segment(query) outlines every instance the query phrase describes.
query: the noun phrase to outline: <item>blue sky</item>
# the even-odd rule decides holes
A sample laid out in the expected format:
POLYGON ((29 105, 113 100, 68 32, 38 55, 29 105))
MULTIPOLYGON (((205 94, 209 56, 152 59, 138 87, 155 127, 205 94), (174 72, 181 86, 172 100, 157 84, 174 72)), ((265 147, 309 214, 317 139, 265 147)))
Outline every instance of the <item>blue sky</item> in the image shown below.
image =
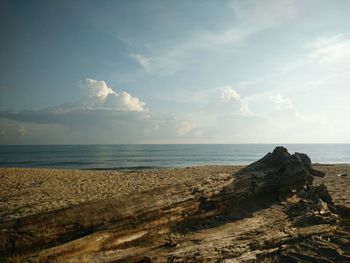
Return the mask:
POLYGON ((0 0, 0 144, 117 143, 350 143, 350 125, 348 121, 350 90, 348 86, 350 78, 350 1, 342 0, 277 0, 255 1, 248 0, 212 1, 6 1, 0 0))

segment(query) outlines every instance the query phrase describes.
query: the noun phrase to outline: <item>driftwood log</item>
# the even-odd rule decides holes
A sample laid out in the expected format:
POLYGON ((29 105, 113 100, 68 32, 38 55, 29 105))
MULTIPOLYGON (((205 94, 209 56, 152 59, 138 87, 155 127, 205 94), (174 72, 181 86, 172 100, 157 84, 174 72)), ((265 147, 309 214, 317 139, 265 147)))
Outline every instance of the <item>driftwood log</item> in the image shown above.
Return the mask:
POLYGON ((114 199, 101 200, 5 222, 0 224, 0 260, 10 262, 350 262, 350 210, 345 207, 335 207, 325 185, 312 186, 313 176, 322 176, 322 173, 313 169, 310 158, 306 154, 296 153, 292 155, 283 147, 277 147, 273 152, 234 174, 230 183, 221 188, 213 187, 198 189, 190 185, 178 185, 137 194, 124 200, 114 199))

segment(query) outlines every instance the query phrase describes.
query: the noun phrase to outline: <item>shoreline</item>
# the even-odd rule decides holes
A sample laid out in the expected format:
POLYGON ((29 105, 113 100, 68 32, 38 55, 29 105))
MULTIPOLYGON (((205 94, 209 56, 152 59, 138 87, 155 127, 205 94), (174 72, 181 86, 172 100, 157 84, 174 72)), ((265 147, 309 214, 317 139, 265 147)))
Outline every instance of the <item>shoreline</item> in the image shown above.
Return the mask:
MULTIPOLYGON (((130 166, 108 167, 89 167, 85 168, 73 167, 51 166, 1 166, 0 164, 0 169, 35 169, 70 170, 93 171, 132 171, 153 170, 176 169, 185 169, 199 167, 209 167, 213 166, 232 167, 239 166, 241 167, 249 165, 250 163, 237 163, 233 164, 198 164, 187 166, 188 165, 174 166, 147 166, 143 165, 139 166, 130 166)), ((312 165, 316 167, 327 166, 350 166, 350 163, 318 163, 312 163, 312 165)))

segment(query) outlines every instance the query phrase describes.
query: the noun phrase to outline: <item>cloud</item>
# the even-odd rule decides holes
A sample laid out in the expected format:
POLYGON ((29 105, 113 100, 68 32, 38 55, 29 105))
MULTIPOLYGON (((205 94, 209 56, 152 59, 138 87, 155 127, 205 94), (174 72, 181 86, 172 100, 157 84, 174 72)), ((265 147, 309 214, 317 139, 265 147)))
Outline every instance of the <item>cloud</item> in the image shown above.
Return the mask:
POLYGON ((229 86, 226 87, 225 86, 221 94, 221 98, 226 102, 227 102, 231 100, 240 100, 241 95, 231 87, 229 86))
POLYGON ((169 116, 164 116, 152 113, 149 109, 145 108, 145 103, 138 98, 124 91, 120 92, 115 91, 107 85, 105 81, 99 80, 87 79, 80 82, 80 87, 82 94, 81 98, 76 101, 42 109, 36 110, 24 110, 16 112, 12 111, 0 111, 0 143, 87 143, 129 143, 162 142, 170 140, 174 140, 189 133, 196 128, 196 124, 188 120, 169 116))
POLYGON ((136 97, 131 96, 130 94, 126 92, 122 92, 122 93, 120 96, 121 101, 124 110, 133 111, 139 111, 137 112, 145 111, 145 107, 144 109, 145 103, 141 101, 136 97))
POLYGON ((247 100, 243 99, 241 100, 240 113, 243 115, 247 116, 251 116, 252 114, 252 113, 249 108, 249 102, 247 100))
POLYGON ((166 53, 168 54, 155 54, 147 56, 143 54, 138 54, 132 53, 128 55, 146 72, 152 74, 156 74, 161 76, 164 75, 169 75, 174 73, 181 69, 180 62, 179 64, 178 58, 179 50, 175 50, 171 51, 166 53))
POLYGON ((322 65, 329 66, 336 66, 340 64, 345 64, 349 65, 350 51, 350 40, 346 39, 343 35, 339 34, 333 36, 318 38, 306 44, 306 48, 309 52, 308 57, 317 61, 322 65))
POLYGON ((293 104, 289 98, 285 98, 280 95, 281 94, 277 94, 275 95, 271 95, 270 98, 272 102, 274 105, 275 109, 279 110, 282 109, 294 109, 294 108, 293 104))
POLYGON ((157 43, 153 45, 144 46, 145 52, 130 52, 129 56, 141 66, 146 73, 158 75, 169 75, 177 72, 185 67, 185 64, 189 63, 196 53, 202 51, 214 50, 217 52, 225 51, 225 47, 229 47, 232 51, 232 44, 237 44, 258 33, 267 30, 277 28, 287 21, 294 19, 297 15, 297 6, 294 0, 272 0, 260 1, 239 0, 234 2, 231 6, 233 19, 226 21, 221 29, 215 30, 196 29, 190 36, 180 41, 176 39, 173 45, 169 44, 157 43), (151 48, 153 46, 158 48, 151 48))
POLYGON ((178 134, 182 136, 189 133, 190 132, 194 130, 197 126, 195 123, 189 120, 181 120, 183 121, 179 121, 176 125, 176 130, 178 134))
POLYGON ((128 55, 133 59, 143 68, 147 71, 151 71, 152 68, 151 65, 150 59, 145 56, 140 54, 135 54, 133 53, 128 55))
POLYGON ((131 96, 130 94, 126 92, 122 92, 121 94, 113 94, 108 96, 104 104, 107 108, 118 109, 124 111, 131 111, 140 112, 147 111, 147 109, 145 109, 145 103, 140 100, 139 98, 131 96))
POLYGON ((297 13, 297 7, 294 0, 269 0, 263 1, 247 0, 232 1, 232 9, 235 16, 235 22, 228 29, 221 32, 208 32, 202 36, 202 41, 207 44, 207 48, 214 46, 220 46, 239 42, 244 40, 252 35, 262 31, 275 28, 280 26, 284 23, 296 17, 297 13))
POLYGON ((299 52, 296 56, 291 57, 289 61, 284 61, 277 71, 281 73, 285 78, 288 74, 297 72, 299 76, 298 78, 301 79, 300 75, 303 75, 303 79, 306 79, 309 75, 310 79, 310 82, 318 83, 323 82, 323 79, 338 76, 344 73, 348 75, 348 71, 350 67, 350 39, 341 34, 332 35, 317 37, 306 41, 299 52), (304 76, 305 72, 307 72, 308 76, 304 76), (311 77, 309 72, 314 73, 311 77), (314 75, 318 75, 316 79, 314 75))
POLYGON ((124 91, 119 93, 110 88, 103 80, 86 79, 80 82, 81 98, 75 102, 67 103, 58 106, 50 107, 38 110, 23 110, 18 112, 6 111, 0 111, 0 118, 2 141, 14 141, 14 138, 9 138, 9 134, 16 135, 18 141, 23 137, 27 137, 27 131, 26 127, 30 128, 28 134, 32 140, 36 141, 33 130, 43 130, 50 131, 54 130, 52 125, 60 125, 61 129, 55 128, 61 133, 57 137, 60 144, 64 139, 64 133, 70 133, 67 139, 70 143, 72 138, 80 137, 86 140, 100 140, 104 136, 109 139, 124 138, 128 138, 128 135, 137 133, 141 136, 144 128, 151 129, 154 124, 148 109, 145 107, 145 103, 138 98, 124 91))
POLYGON ((236 18, 235 25, 225 31, 217 33, 209 33, 205 34, 203 43, 207 43, 211 46, 220 46, 239 42, 256 33, 266 30, 278 27, 285 22, 296 17, 297 11, 295 1, 291 0, 269 0, 265 1, 247 0, 239 0, 237 1, 233 1, 232 8, 236 18))
POLYGON ((23 125, 11 120, 7 120, 5 121, 1 121, 0 124, 0 143, 3 144, 13 144, 20 143, 22 139, 25 135, 27 131, 26 130, 23 125))
POLYGON ((238 114, 242 114, 241 107, 243 106, 242 99, 241 95, 234 89, 230 86, 221 87, 210 89, 204 92, 201 105, 200 111, 208 113, 223 113, 238 114))
POLYGON ((83 97, 98 97, 104 99, 109 95, 112 94, 117 94, 110 87, 109 88, 103 79, 102 81, 91 79, 86 79, 82 81, 81 80, 80 84, 83 97))
MULTIPOLYGON (((2 124, 11 121, 16 129, 16 133, 23 135, 23 129, 19 129, 23 125, 26 133, 21 140, 26 143, 45 143, 50 141, 50 137, 52 143, 136 143, 145 138, 145 131, 152 131, 159 121, 148 112, 128 111, 124 111, 119 109, 105 108, 66 107, 62 105, 54 107, 37 110, 29 110, 16 112, 4 111, 0 112, 0 123, 2 124)), ((3 133, 3 141, 10 140, 8 137, 4 137, 7 134, 14 134, 14 128, 9 127, 0 129, 3 133)), ((175 131, 175 124, 169 123, 165 125, 172 125, 175 131)))
POLYGON ((249 102, 244 98, 242 98, 241 94, 240 94, 230 86, 225 86, 227 87, 224 87, 221 93, 221 98, 224 102, 229 103, 235 102, 238 103, 238 108, 236 106, 235 109, 232 111, 230 112, 235 112, 235 114, 246 115, 244 116, 252 115, 252 114, 249 108, 249 102))
POLYGON ((65 104, 62 108, 81 108, 88 107, 94 109, 105 109, 107 108, 116 110, 127 111, 133 111, 137 112, 148 111, 145 107, 145 103, 138 98, 131 95, 125 91, 118 93, 108 86, 103 80, 86 79, 80 82, 80 85, 82 93, 82 98, 77 102, 70 104, 65 104))
POLYGON ((286 21, 291 19, 295 17, 297 13, 296 1, 292 0, 267 0, 263 1, 251 0, 240 0, 236 1, 233 1, 232 7, 236 16, 240 21, 242 27, 246 28, 250 32, 254 32, 264 30, 262 29, 272 28, 280 25, 286 21))
POLYGON ((2 143, 14 142, 33 143, 160 143, 221 142, 238 140, 243 134, 238 136, 239 129, 250 125, 251 117, 242 112, 241 108, 248 106, 241 97, 232 87, 216 88, 208 95, 209 105, 204 109, 187 113, 187 116, 171 116, 154 113, 144 107, 144 103, 140 99, 125 92, 116 92, 103 81, 86 80, 81 82, 82 97, 77 101, 43 109, 22 111, 17 112, 5 111, 0 112, 0 123, 11 123, 6 129, 2 128, 2 143), (16 138, 10 138, 5 134, 17 134, 16 138), (223 98, 219 97, 224 94, 223 98))
MULTIPOLYGON (((271 92, 259 93, 247 96, 239 93, 230 86, 212 89, 207 95, 208 105, 204 107, 193 108, 182 116, 178 113, 174 116, 157 113, 145 108, 140 99, 125 92, 117 92, 101 82, 88 82, 100 87, 100 89, 94 88, 90 95, 84 95, 77 101, 39 110, 23 110, 18 112, 0 111, 0 143, 69 143, 192 143, 263 143, 316 141, 324 132, 332 130, 327 125, 328 121, 327 117, 322 121, 309 119, 301 117, 288 94, 271 92)), ((332 131, 332 137, 338 141, 345 138, 348 127, 332 131), (343 136, 336 139, 336 135, 343 136)), ((341 127, 341 118, 338 116, 338 120, 334 120, 336 127, 341 127)))

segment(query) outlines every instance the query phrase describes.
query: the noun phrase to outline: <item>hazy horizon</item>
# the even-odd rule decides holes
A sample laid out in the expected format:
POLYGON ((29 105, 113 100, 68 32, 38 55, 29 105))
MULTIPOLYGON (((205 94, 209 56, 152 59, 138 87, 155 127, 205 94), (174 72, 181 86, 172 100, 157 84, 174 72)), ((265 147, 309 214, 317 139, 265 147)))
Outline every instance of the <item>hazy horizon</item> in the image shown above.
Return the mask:
POLYGON ((350 143, 350 125, 348 121, 350 110, 350 74, 350 1, 336 0, 286 0, 162 1, 158 0, 144 1, 12 1, 0 0, 0 139, 0 144, 28 145, 83 144, 328 144, 350 143))

